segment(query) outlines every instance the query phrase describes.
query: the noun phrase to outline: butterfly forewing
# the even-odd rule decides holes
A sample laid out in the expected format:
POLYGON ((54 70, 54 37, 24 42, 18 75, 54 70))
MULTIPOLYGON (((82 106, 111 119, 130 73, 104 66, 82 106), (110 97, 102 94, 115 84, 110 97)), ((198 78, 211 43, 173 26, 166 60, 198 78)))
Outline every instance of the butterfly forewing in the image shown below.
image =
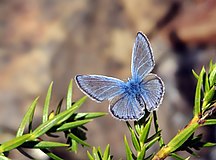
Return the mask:
POLYGON ((146 36, 144 35, 140 32, 138 32, 136 38, 133 48, 132 55, 132 61, 131 66, 132 78, 138 78, 143 79, 147 74, 151 72, 154 66, 154 61, 152 53, 152 50, 149 42, 146 36))
POLYGON ((124 84, 124 82, 118 79, 110 77, 105 76, 93 75, 77 75, 75 78, 77 84, 81 90, 91 98, 96 101, 100 102, 104 100, 109 100, 118 95, 123 93, 125 91, 121 88, 124 84))
POLYGON ((164 93, 165 91, 163 81, 157 75, 153 74, 149 74, 142 82, 142 91, 143 91, 141 95, 146 104, 146 107, 149 112, 153 111, 153 110, 157 109, 161 102, 163 98, 164 93))

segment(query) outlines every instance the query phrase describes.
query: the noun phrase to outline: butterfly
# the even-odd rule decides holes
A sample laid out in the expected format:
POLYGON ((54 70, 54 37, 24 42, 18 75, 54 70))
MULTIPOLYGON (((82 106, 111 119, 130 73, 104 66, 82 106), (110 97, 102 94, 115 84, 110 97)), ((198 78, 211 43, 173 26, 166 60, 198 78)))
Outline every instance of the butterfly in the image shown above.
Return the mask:
POLYGON ((99 75, 77 75, 75 78, 76 83, 82 92, 97 102, 101 102, 105 100, 109 100, 109 110, 111 114, 117 119, 126 121, 130 120, 134 120, 136 121, 140 119, 145 115, 145 111, 151 112, 157 109, 161 103, 165 92, 164 84, 160 77, 155 74, 150 73, 153 69, 155 64, 153 54, 150 43, 145 35, 138 31, 136 38, 133 48, 132 53, 131 71, 132 75, 127 82, 111 77, 99 75))

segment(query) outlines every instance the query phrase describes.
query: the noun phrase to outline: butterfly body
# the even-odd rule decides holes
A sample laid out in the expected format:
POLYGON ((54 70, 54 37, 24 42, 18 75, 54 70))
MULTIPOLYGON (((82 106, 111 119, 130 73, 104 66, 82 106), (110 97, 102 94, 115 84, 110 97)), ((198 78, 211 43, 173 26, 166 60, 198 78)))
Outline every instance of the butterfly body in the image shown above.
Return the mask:
POLYGON ((82 91, 92 99, 98 102, 101 102, 105 100, 110 100, 109 110, 114 117, 120 120, 138 120, 144 116, 146 110, 150 112, 157 109, 162 101, 163 97, 165 91, 163 81, 156 75, 150 73, 154 66, 154 61, 152 51, 148 40, 145 35, 140 32, 138 32, 135 43, 134 44, 132 56, 132 63, 131 68, 132 76, 126 83, 116 78, 98 75, 77 75, 75 78, 77 84, 82 91))
POLYGON ((142 91, 142 85, 140 80, 136 79, 130 79, 126 82, 125 87, 125 92, 127 92, 132 95, 140 94, 142 91))

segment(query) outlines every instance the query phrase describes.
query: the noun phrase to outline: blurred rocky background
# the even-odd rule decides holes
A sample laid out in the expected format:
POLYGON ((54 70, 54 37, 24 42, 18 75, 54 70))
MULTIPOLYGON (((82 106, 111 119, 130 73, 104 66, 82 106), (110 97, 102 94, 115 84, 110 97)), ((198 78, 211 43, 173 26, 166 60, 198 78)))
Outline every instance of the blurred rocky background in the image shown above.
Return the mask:
MULTIPOLYGON (((130 74, 131 51, 137 31, 141 31, 149 37, 154 53, 156 64, 154 71, 163 79, 166 87, 166 92, 163 103, 158 111, 160 125, 166 143, 182 128, 186 125, 192 116, 193 101, 196 81, 192 74, 191 70, 200 71, 202 65, 208 65, 210 59, 216 60, 216 1, 212 0, 154 0, 150 1, 144 0, 112 0, 108 1, 102 0, 15 0, 11 1, 0 0, 0 143, 13 137, 26 110, 35 97, 40 95, 40 106, 38 106, 35 120, 36 124, 41 122, 41 110, 49 82, 54 81, 54 91, 52 99, 52 106, 55 107, 61 98, 65 96, 70 79, 77 74, 100 74, 117 77, 126 81, 130 74)), ((128 133, 125 123, 116 120, 109 115, 94 121, 88 125, 87 142, 94 146, 101 146, 103 150, 107 144, 111 144, 111 152, 114 156, 114 159, 125 158, 123 135, 128 133)), ((108 112, 108 101, 100 104, 88 100, 79 111, 99 111, 108 112)), ((80 148, 77 154, 65 152, 61 149, 56 149, 55 152, 66 159, 86 159, 86 149, 80 148)), ((201 151, 199 159, 206 160, 215 159, 216 148, 211 150, 207 149, 201 151)), ((205 139, 216 141, 216 129, 205 128, 199 132, 205 132, 205 139)), ((74 101, 83 96, 74 83, 74 101)), ((10 156, 13 159, 27 159, 17 152, 13 152, 10 156)), ((45 155, 36 154, 37 159, 46 159, 45 155)))

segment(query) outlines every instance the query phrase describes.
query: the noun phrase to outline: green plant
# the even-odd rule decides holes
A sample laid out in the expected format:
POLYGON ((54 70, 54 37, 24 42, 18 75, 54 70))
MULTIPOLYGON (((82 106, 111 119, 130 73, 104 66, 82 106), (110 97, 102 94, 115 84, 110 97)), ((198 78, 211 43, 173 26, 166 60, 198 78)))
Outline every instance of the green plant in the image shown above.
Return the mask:
MULTIPOLYGON (((150 113, 146 111, 146 115, 138 121, 132 122, 125 122, 130 132, 130 140, 132 141, 133 147, 129 146, 128 139, 125 135, 124 140, 127 160, 137 159, 138 160, 162 160, 169 156, 173 157, 174 159, 181 160, 186 159, 178 155, 178 151, 186 151, 192 155, 196 156, 195 150, 199 150, 204 147, 208 147, 215 146, 215 143, 207 142, 202 142, 202 134, 196 135, 195 133, 198 128, 208 125, 215 125, 216 123, 215 115, 216 111, 216 66, 211 60, 208 73, 203 67, 199 75, 192 71, 197 81, 195 96, 193 117, 189 123, 172 138, 168 144, 165 144, 161 135, 161 130, 158 123, 156 112, 150 113), (146 152, 154 145, 158 145, 160 149, 157 153, 152 153, 146 152), (150 136, 150 130, 153 122, 154 132, 150 136)), ((63 98, 57 106, 55 113, 53 110, 49 115, 49 108, 53 83, 50 84, 45 101, 43 112, 42 123, 33 130, 32 126, 34 114, 38 99, 37 97, 30 106, 23 119, 17 132, 16 137, 0 145, 0 159, 8 159, 6 153, 11 151, 13 149, 17 149, 22 153, 31 158, 28 153, 24 152, 23 148, 38 148, 41 150, 53 159, 58 160, 63 159, 51 152, 50 148, 65 147, 70 150, 76 152, 78 151, 78 144, 79 144, 85 147, 91 147, 86 141, 86 129, 84 125, 90 122, 94 119, 105 115, 106 113, 97 112, 83 113, 77 113, 77 109, 83 104, 86 99, 86 96, 75 102, 72 102, 72 81, 71 81, 68 88, 66 103, 66 110, 62 111, 62 106, 63 98), (57 137, 56 133, 63 132, 66 139, 66 143, 61 143, 54 141, 45 141, 42 136, 45 134, 52 137, 57 137), (27 126, 28 130, 24 135, 24 131, 27 126)), ((103 153, 100 147, 97 148, 93 147, 91 153, 87 150, 87 155, 90 160, 111 160, 113 157, 110 152, 110 146, 108 145, 103 153)), ((190 157, 185 158, 189 159, 190 157)))
POLYGON ((178 159, 182 159, 178 156, 174 153, 180 150, 186 151, 194 155, 196 153, 191 149, 194 149, 198 150, 203 147, 208 147, 216 145, 216 144, 208 142, 201 142, 201 135, 195 136, 194 135, 195 131, 200 127, 208 125, 215 125, 216 123, 216 119, 212 116, 216 111, 216 91, 215 87, 216 83, 216 64, 212 64, 212 60, 210 63, 209 69, 209 73, 205 71, 204 66, 202 69, 199 75, 197 75, 193 70, 193 73, 197 80, 196 92, 195 94, 193 116, 192 120, 180 131, 178 133, 169 143, 161 148, 159 152, 154 156, 153 160, 161 159, 165 159, 167 156, 171 156, 178 159))
POLYGON ((34 129, 32 127, 34 112, 38 101, 37 97, 30 106, 23 119, 17 132, 16 137, 8 141, 1 144, 0 147, 0 159, 8 159, 5 154, 13 149, 17 149, 23 154, 30 158, 34 158, 24 151, 23 148, 39 149, 49 156, 50 158, 58 160, 63 159, 52 153, 50 149, 60 147, 66 147, 72 151, 77 152, 78 148, 78 144, 89 147, 90 145, 85 142, 87 129, 84 125, 90 122, 94 119, 102 116, 107 114, 101 112, 81 113, 76 113, 77 109, 86 101, 86 96, 77 101, 72 103, 72 80, 69 85, 67 94, 66 103, 66 110, 62 111, 61 112, 63 99, 60 102, 57 107, 55 113, 53 110, 49 115, 49 106, 51 97, 52 87, 53 83, 50 84, 44 104, 43 111, 42 123, 34 129), (61 143, 54 141, 46 141, 41 137, 46 134, 46 135, 54 138, 58 137, 57 132, 63 132, 66 139, 66 143, 61 143), (28 130, 24 135, 24 131, 27 126, 28 130))

